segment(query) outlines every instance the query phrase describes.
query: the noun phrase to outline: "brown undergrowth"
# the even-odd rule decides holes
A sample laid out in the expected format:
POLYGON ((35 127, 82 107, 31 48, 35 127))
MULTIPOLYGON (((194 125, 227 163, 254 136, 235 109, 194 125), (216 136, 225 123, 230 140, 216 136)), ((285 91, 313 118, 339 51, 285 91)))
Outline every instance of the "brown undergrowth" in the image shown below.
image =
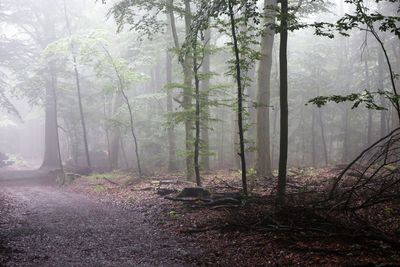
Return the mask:
MULTIPOLYGON (((390 220, 390 216, 382 217, 385 212, 398 212, 400 206, 382 207, 374 207, 378 209, 387 209, 384 212, 369 210, 370 221, 380 221, 372 229, 367 225, 360 227, 362 221, 355 222, 353 217, 344 212, 326 210, 321 203, 325 198, 332 178, 337 176, 339 170, 332 168, 290 169, 288 187, 288 206, 281 210, 276 210, 274 204, 276 178, 257 178, 250 197, 239 197, 241 204, 229 203, 221 205, 208 205, 209 201, 194 198, 187 201, 172 201, 164 198, 174 196, 183 188, 195 185, 184 180, 182 175, 177 174, 153 176, 140 181, 125 173, 99 174, 79 178, 69 185, 69 189, 87 194, 101 201, 112 202, 130 209, 137 209, 146 215, 147 220, 162 229, 176 235, 186 236, 190 235, 210 249, 208 257, 197 260, 199 265, 219 264, 224 266, 309 265, 391 266, 400 264, 400 258, 396 244, 399 238, 394 234, 388 237, 386 230, 394 231, 399 222, 390 220)), ((228 195, 237 198, 240 187, 239 173, 235 171, 220 171, 204 176, 204 186, 215 195, 228 195)))

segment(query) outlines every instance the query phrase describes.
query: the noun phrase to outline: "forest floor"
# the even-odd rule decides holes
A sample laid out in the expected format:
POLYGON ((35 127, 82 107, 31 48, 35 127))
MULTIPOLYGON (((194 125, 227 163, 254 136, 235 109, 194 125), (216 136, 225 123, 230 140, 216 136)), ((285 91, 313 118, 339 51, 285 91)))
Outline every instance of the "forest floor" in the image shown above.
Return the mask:
MULTIPOLYGON (((400 253, 385 244, 322 234, 309 236, 301 232, 295 235, 288 232, 266 230, 261 227, 245 227, 249 225, 257 225, 266 213, 267 206, 257 202, 236 206, 207 207, 198 203, 185 203, 168 200, 160 192, 172 193, 193 184, 183 181, 183 177, 176 175, 149 177, 142 181, 123 173, 97 174, 78 178, 62 187, 50 182, 51 177, 46 178, 43 174, 25 173, 23 179, 4 179, 5 175, 0 173, 0 266, 265 266, 400 266, 400 253)), ((205 176, 205 186, 214 191, 235 191, 239 187, 238 172, 218 172, 205 176)), ((330 170, 317 170, 313 169, 301 174, 306 176, 329 175, 330 170)), ((272 193, 265 185, 254 188, 255 195, 264 196, 272 193)))

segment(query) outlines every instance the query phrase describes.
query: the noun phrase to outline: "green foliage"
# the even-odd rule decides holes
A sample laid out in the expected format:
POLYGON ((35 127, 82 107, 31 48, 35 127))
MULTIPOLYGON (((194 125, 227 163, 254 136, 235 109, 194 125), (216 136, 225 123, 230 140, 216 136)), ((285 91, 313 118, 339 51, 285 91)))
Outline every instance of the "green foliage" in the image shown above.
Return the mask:
MULTIPOLYGON (((385 15, 376 11, 372 11, 364 5, 364 0, 346 0, 345 2, 354 6, 355 10, 352 14, 346 13, 344 16, 334 23, 319 22, 308 26, 315 27, 315 33, 318 35, 334 38, 336 32, 344 36, 349 36, 349 31, 353 29, 357 29, 370 32, 374 30, 375 26, 380 32, 390 32, 400 38, 400 29, 399 25, 400 21, 400 16, 395 16, 385 15)), ((396 2, 396 0, 377 0, 374 2, 396 2)))
MULTIPOLYGON (((98 78, 109 79, 114 84, 116 80, 115 74, 110 76, 110 73, 115 73, 116 70, 125 86, 138 81, 144 80, 146 76, 133 70, 129 65, 125 59, 118 57, 111 58, 107 55, 108 51, 107 47, 111 45, 110 37, 103 31, 91 31, 73 35, 69 37, 58 40, 48 45, 44 52, 44 60, 48 62, 58 62, 61 64, 70 58, 71 53, 78 58, 80 63, 93 68, 98 78)), ((72 61, 70 66, 72 66, 72 61)))
POLYGON ((171 218, 176 219, 180 217, 180 214, 177 212, 173 210, 172 209, 169 213, 168 211, 168 214, 171 218))
POLYGON ((60 60, 63 61, 69 58, 71 54, 79 57, 80 61, 85 63, 89 63, 96 59, 100 56, 102 46, 106 46, 110 44, 110 41, 108 40, 106 32, 99 30, 91 31, 73 34, 71 36, 56 40, 48 45, 43 51, 44 59, 48 62, 60 60))
POLYGON ((4 91, 2 90, 0 90, 0 108, 8 113, 13 115, 21 120, 22 120, 22 118, 19 113, 19 112, 6 95, 4 91))
MULTIPOLYGON (((392 92, 389 92, 380 90, 376 92, 370 92, 366 90, 360 93, 354 93, 347 95, 320 96, 310 100, 308 103, 312 103, 320 107, 324 105, 328 102, 337 102, 335 103, 349 102, 353 103, 353 109, 358 107, 362 102, 368 109, 379 110, 384 110, 386 108, 375 103, 375 96, 379 95, 389 100, 397 111, 399 113, 400 104, 399 103, 400 98, 396 89, 395 82, 398 75, 393 72, 388 54, 387 53, 385 46, 377 32, 390 32, 400 39, 400 29, 399 25, 400 21, 400 16, 395 16, 385 15, 376 11, 372 11, 364 5, 364 0, 346 0, 345 2, 350 4, 354 7, 354 11, 351 14, 347 13, 335 23, 328 23, 320 22, 312 25, 315 29, 315 33, 321 36, 325 36, 330 38, 334 38, 336 32, 344 36, 349 36, 349 31, 355 29, 361 30, 371 34, 380 45, 380 47, 385 56, 389 71, 392 88, 392 92)), ((396 2, 393 0, 377 0, 376 3, 383 2, 396 2)))
POLYGON ((111 180, 116 180, 125 174, 121 172, 115 171, 116 172, 100 173, 93 173, 87 176, 85 176, 85 180, 86 179, 90 181, 95 181, 100 180, 105 178, 111 180))
POLYGON ((7 162, 8 165, 12 165, 21 167, 25 167, 27 166, 27 162, 25 161, 21 155, 17 154, 7 154, 8 159, 7 162))
POLYGON ((107 188, 103 185, 96 185, 94 189, 95 192, 97 193, 101 193, 107 190, 107 188))
POLYGON ((387 92, 370 92, 366 90, 360 93, 354 93, 347 95, 342 95, 322 96, 318 96, 308 101, 306 105, 310 103, 316 105, 317 107, 321 107, 325 105, 329 102, 341 103, 346 102, 352 102, 353 104, 352 109, 359 107, 360 104, 365 104, 367 109, 378 110, 385 110, 386 108, 376 104, 375 95, 382 95, 387 96, 390 94, 387 92))
POLYGON ((156 33, 162 31, 164 24, 158 19, 158 15, 166 9, 167 5, 167 1, 153 0, 123 0, 113 5, 107 16, 113 16, 118 26, 118 31, 121 32, 125 25, 129 25, 129 30, 132 30, 140 32, 150 38, 156 33))
POLYGON ((12 87, 9 80, 8 76, 4 70, 9 69, 12 64, 13 66, 15 60, 21 56, 15 51, 21 50, 26 48, 20 41, 16 40, 10 40, 4 36, 0 36, 0 108, 6 112, 20 119, 22 119, 16 107, 12 103, 7 95, 7 92, 11 91, 12 87))
POLYGON ((257 174, 256 170, 254 168, 250 168, 248 169, 247 170, 247 175, 250 179, 250 177, 255 177, 257 174))

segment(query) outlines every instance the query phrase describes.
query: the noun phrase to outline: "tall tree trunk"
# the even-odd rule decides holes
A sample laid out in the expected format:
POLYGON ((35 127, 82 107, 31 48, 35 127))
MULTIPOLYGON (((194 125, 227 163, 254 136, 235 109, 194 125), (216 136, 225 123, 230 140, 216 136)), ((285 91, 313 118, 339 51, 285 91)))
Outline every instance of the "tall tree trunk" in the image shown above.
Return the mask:
MULTIPOLYGON (((181 102, 182 107, 185 112, 189 113, 192 108, 192 67, 193 61, 190 49, 187 49, 185 54, 183 60, 180 61, 183 69, 184 81, 183 98, 181 102)), ((186 163, 186 176, 188 180, 192 180, 194 175, 194 159, 192 151, 193 151, 193 121, 191 116, 186 116, 184 124, 185 130, 185 141, 186 155, 185 159, 186 163)), ((173 9, 173 0, 169 0, 169 8, 168 12, 170 16, 171 29, 174 42, 176 49, 181 49, 179 42, 177 31, 175 23, 175 19, 173 9)), ((185 31, 187 37, 190 34, 191 28, 191 15, 190 0, 184 0, 185 10, 184 21, 185 19, 185 31)))
POLYGON ((104 125, 103 125, 105 133, 106 141, 106 145, 108 161, 109 165, 108 168, 111 172, 112 168, 111 154, 110 137, 110 133, 109 126, 107 120, 109 119, 109 115, 110 113, 108 108, 107 110, 107 97, 108 96, 104 95, 103 100, 103 115, 104 125))
MULTIPOLYGON (((110 155, 111 169, 113 170, 118 168, 119 156, 119 146, 120 142, 121 134, 119 126, 115 126, 117 127, 112 127, 110 137, 110 155)), ((114 92, 111 107, 111 116, 114 117, 118 112, 123 102, 122 96, 119 90, 118 90, 114 92)))
MULTIPOLYGON (((383 53, 380 51, 378 51, 378 75, 377 82, 378 82, 377 86, 379 90, 384 90, 384 70, 386 67, 384 62, 383 53)), ((388 125, 387 116, 387 110, 381 110, 380 113, 380 133, 381 137, 386 136, 388 132, 388 128, 387 123, 388 125)), ((388 106, 385 97, 381 95, 380 98, 380 103, 382 107, 386 107, 388 106)))
POLYGON ((119 140, 120 140, 120 148, 123 158, 126 170, 129 170, 129 165, 127 155, 125 150, 125 146, 124 141, 122 135, 119 140))
POLYGON ((245 152, 244 138, 243 119, 243 90, 241 73, 240 56, 240 52, 237 38, 236 34, 237 32, 235 20, 234 15, 232 0, 228 0, 228 4, 231 30, 233 44, 235 56, 236 81, 237 85, 237 116, 238 122, 239 140, 240 152, 239 154, 241 162, 242 181, 243 193, 247 196, 247 174, 245 152))
POLYGON ((288 0, 281 0, 281 23, 279 60, 280 74, 280 108, 281 112, 280 121, 280 142, 279 165, 278 183, 277 202, 277 206, 282 207, 285 203, 286 182, 287 176, 287 169, 288 147, 288 81, 287 58, 288 27, 288 0))
MULTIPOLYGON (((368 109, 368 113, 367 130, 367 146, 369 146, 372 144, 373 140, 373 134, 372 115, 372 110, 370 109, 368 109)), ((368 92, 371 88, 370 87, 369 73, 368 58, 368 53, 367 51, 367 56, 364 62, 364 66, 365 84, 366 90, 368 90, 368 92)))
MULTIPOLYGON (((80 77, 78 67, 77 59, 75 53, 75 47, 73 42, 71 39, 70 48, 71 52, 73 61, 73 65, 75 78, 78 101, 80 118, 83 133, 83 137, 84 147, 86 159, 86 163, 89 168, 91 168, 91 164, 88 145, 87 132, 84 114, 81 94, 80 77)), ((66 1, 64 0, 64 7, 65 19, 68 32, 71 38, 72 34, 71 30, 67 13, 66 1)))
MULTIPOLYGON (((341 36, 339 40, 339 49, 341 53, 339 57, 338 71, 341 77, 342 83, 340 84, 344 89, 343 93, 346 94, 350 88, 348 87, 351 85, 350 80, 350 76, 351 66, 346 63, 350 60, 349 55, 349 46, 348 41, 345 37, 341 36)), ((343 163, 348 162, 350 157, 349 136, 349 124, 348 120, 349 114, 349 105, 345 104, 342 112, 340 122, 341 120, 342 142, 342 151, 341 149, 342 154, 339 160, 343 163)), ((343 1, 339 1, 338 12, 340 16, 344 16, 344 10, 343 1)))
MULTIPOLYGON (((51 170, 54 169, 59 169, 61 165, 59 144, 58 135, 57 112, 56 98, 55 100, 54 87, 53 89, 54 83, 51 81, 54 79, 53 75, 55 75, 53 71, 49 69, 49 78, 46 82, 46 88, 45 111, 45 145, 43 161, 41 165, 41 169, 51 170)), ((51 67, 48 68, 51 69, 51 67)))
POLYGON ((48 68, 50 79, 46 82, 46 109, 48 108, 52 110, 46 110, 46 120, 49 119, 52 123, 48 125, 46 122, 45 139, 46 138, 45 142, 48 142, 47 138, 49 138, 52 143, 47 143, 45 149, 44 160, 42 164, 41 169, 45 169, 49 170, 56 169, 61 171, 62 178, 62 182, 65 183, 64 170, 62 160, 59 135, 57 99, 56 88, 57 79, 54 65, 50 63, 48 68), (51 156, 55 157, 52 159, 49 157, 51 156), (48 102, 50 106, 47 106, 48 102), (49 127, 49 129, 46 128, 49 127))
POLYGON ((103 45, 103 49, 108 57, 118 79, 119 85, 119 90, 126 105, 128 109, 129 121, 129 126, 130 130, 134 143, 134 145, 136 160, 138 171, 139 179, 143 178, 139 152, 139 149, 138 142, 134 127, 133 110, 128 97, 125 92, 123 79, 118 69, 112 56, 108 50, 103 45))
POLYGON ((217 117, 220 122, 217 124, 219 125, 218 130, 217 138, 218 138, 217 142, 218 152, 218 167, 222 169, 225 165, 225 157, 224 153, 225 153, 224 147, 226 139, 225 140, 224 133, 224 129, 227 129, 224 127, 227 127, 226 122, 224 119, 223 111, 219 109, 217 117))
MULTIPOLYGON (((62 168, 61 154, 59 142, 57 110, 57 104, 55 88, 56 86, 56 75, 54 66, 50 63, 48 66, 48 78, 46 79, 45 90, 45 139, 43 160, 40 169, 50 170, 62 168)), ((34 40, 41 45, 43 50, 50 43, 54 41, 56 38, 55 26, 54 21, 51 16, 46 16, 46 22, 44 26, 46 37, 47 37, 45 43, 41 44, 41 40, 34 40)))
POLYGON ((56 75, 54 72, 54 69, 51 65, 51 71, 50 69, 51 75, 51 83, 52 91, 54 102, 54 111, 53 111, 55 115, 55 122, 57 126, 56 134, 57 146, 58 153, 59 167, 61 174, 62 183, 64 184, 65 182, 65 176, 64 169, 62 161, 61 150, 60 143, 58 117, 57 98, 56 88, 56 84, 57 80, 56 75))
POLYGON ((127 96, 125 92, 124 91, 122 83, 121 84, 120 90, 121 92, 123 97, 128 108, 129 118, 130 119, 129 122, 130 129, 132 136, 134 142, 136 159, 139 177, 141 180, 142 176, 143 178, 142 171, 140 160, 139 150, 138 143, 134 127, 133 116, 133 111, 131 105, 127 96))
POLYGON ((209 28, 204 32, 205 46, 203 61, 202 71, 205 76, 202 80, 202 99, 203 103, 202 105, 201 128, 201 133, 202 145, 203 153, 201 159, 201 164, 204 170, 204 171, 208 172, 210 169, 210 159, 209 152, 210 154, 209 146, 210 148, 209 139, 209 115, 210 111, 209 106, 209 100, 210 70, 210 51, 211 29, 209 28))
MULTIPOLYGON (((77 56, 73 55, 74 70, 75 76, 76 86, 78 99, 79 109, 80 119, 83 133, 84 151, 85 149, 86 163, 89 168, 93 167, 91 165, 91 164, 89 152, 88 142, 86 124, 84 115, 83 108, 81 93, 80 81, 79 74, 76 57, 77 56)), ((73 47, 71 43, 72 54, 73 52, 73 47)))
MULTIPOLYGON (((398 74, 399 72, 400 74, 400 51, 396 51, 399 50, 400 50, 396 39, 394 38, 391 40, 392 44, 392 48, 395 60, 395 63, 394 72, 398 74)), ((399 114, 395 108, 392 108, 393 112, 391 130, 393 130, 400 126, 400 118, 398 114, 399 114)), ((400 80, 399 78, 395 80, 395 86, 396 88, 400 88, 400 80)))
POLYGON ((324 121, 322 117, 323 115, 322 110, 319 110, 318 115, 318 120, 320 127, 321 136, 323 148, 325 164, 325 166, 327 166, 329 162, 328 153, 327 145, 326 141, 324 125, 324 121))
MULTIPOLYGON (((183 63, 184 82, 183 99, 182 104, 183 108, 186 112, 190 112, 192 108, 192 68, 193 62, 192 53, 189 48, 185 55, 183 63)), ((192 180, 194 175, 194 158, 192 153, 193 149, 193 120, 190 115, 185 117, 185 135, 186 159, 186 175, 188 180, 192 180)), ((187 37, 190 34, 191 28, 191 15, 190 0, 184 0, 185 10, 185 14, 184 18, 185 22, 185 31, 187 37)))
POLYGON ((316 157, 317 157, 316 153, 316 148, 315 131, 315 124, 316 118, 315 113, 316 111, 314 107, 312 110, 312 120, 311 131, 311 135, 312 143, 311 141, 312 149, 312 166, 315 167, 317 166, 316 157))
POLYGON ((275 14, 276 0, 265 0, 264 2, 265 28, 261 40, 261 49, 260 47, 261 56, 258 69, 257 82, 256 103, 257 101, 256 122, 256 169, 258 174, 262 176, 270 176, 272 172, 271 162, 270 139, 270 111, 271 79, 272 55, 275 31, 272 27, 275 20, 275 14))
MULTIPOLYGON (((302 147, 301 149, 302 153, 302 157, 301 162, 302 160, 302 166, 306 166, 306 140, 308 139, 307 136, 306 129, 304 121, 304 119, 302 119, 301 126, 302 143, 302 147)), ((302 116, 304 113, 304 108, 302 108, 302 116)), ((304 118, 303 115, 302 118, 304 118)))
MULTIPOLYGON (((273 121, 273 127, 272 138, 274 141, 277 135, 277 126, 278 114, 280 111, 280 107, 278 110, 278 104, 276 104, 273 114, 274 114, 273 121)), ((275 169, 276 163, 275 154, 276 142, 272 142, 271 153, 271 164, 275 169)))
MULTIPOLYGON (((168 140, 168 171, 177 171, 176 160, 176 143, 174 131, 174 126, 170 125, 167 130, 168 140)), ((168 49, 166 52, 166 80, 167 86, 172 83, 172 57, 171 53, 168 49)), ((173 110, 173 98, 172 91, 167 87, 167 112, 172 114, 173 110)), ((171 19, 168 13, 167 18, 168 23, 167 28, 167 33, 168 43, 171 45, 169 40, 171 40, 171 19)))
POLYGON ((343 163, 347 163, 350 159, 351 155, 350 156, 351 151, 350 146, 350 142, 349 137, 350 139, 349 122, 349 113, 348 106, 346 106, 342 116, 343 128, 343 137, 342 156, 342 161, 343 163))
MULTIPOLYGON (((194 165, 196 182, 197 186, 201 186, 200 168, 199 164, 200 142, 200 115, 201 111, 200 106, 201 106, 200 95, 200 80, 198 75, 198 71, 200 67, 201 66, 198 66, 196 54, 193 58, 193 69, 195 84, 195 129, 194 152, 194 165)), ((196 53, 197 45, 197 35, 196 38, 195 42, 194 40, 193 49, 194 53, 196 53)))

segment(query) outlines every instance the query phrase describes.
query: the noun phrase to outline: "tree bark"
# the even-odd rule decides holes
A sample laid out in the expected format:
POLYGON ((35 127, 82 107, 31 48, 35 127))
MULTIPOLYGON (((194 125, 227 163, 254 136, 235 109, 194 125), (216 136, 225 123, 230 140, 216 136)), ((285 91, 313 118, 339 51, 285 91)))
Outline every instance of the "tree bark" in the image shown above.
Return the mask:
POLYGON ((264 21, 266 25, 261 40, 261 49, 260 47, 261 56, 258 69, 257 82, 256 103, 257 101, 256 120, 256 170, 259 175, 264 176, 270 176, 272 172, 271 162, 270 139, 270 109, 271 81, 272 55, 275 32, 273 28, 273 24, 275 20, 275 14, 276 0, 264 0, 264 13, 265 17, 264 21))
MULTIPOLYGON (((190 112, 192 108, 192 71, 193 59, 189 48, 185 55, 183 63, 184 83, 183 98, 182 105, 184 110, 189 113, 185 120, 185 136, 186 158, 186 175, 188 180, 192 180, 194 173, 194 158, 192 153, 193 149, 193 120, 191 117, 190 112)), ((191 15, 190 0, 184 0, 185 8, 185 14, 184 18, 185 22, 185 31, 187 37, 190 34, 191 26, 191 15)))
POLYGON ((230 21, 231 31, 235 57, 236 80, 237 86, 237 116, 238 120, 239 142, 240 150, 239 154, 241 162, 241 172, 243 193, 247 196, 247 174, 245 152, 244 138, 243 119, 243 90, 241 73, 240 56, 240 52, 237 39, 236 32, 237 30, 234 15, 232 0, 228 0, 228 4, 230 21))
POLYGON ((281 109, 280 118, 280 142, 279 165, 278 185, 277 198, 277 206, 281 207, 285 205, 285 194, 286 190, 287 170, 288 146, 288 81, 287 58, 287 52, 288 32, 287 28, 288 24, 288 0, 281 0, 281 17, 280 47, 279 56, 280 78, 280 111, 281 109))
POLYGON ((318 119, 320 127, 321 136, 323 148, 325 164, 325 166, 327 166, 329 162, 328 152, 326 140, 325 133, 324 125, 324 121, 322 117, 323 113, 322 114, 322 110, 319 110, 318 115, 318 119))
MULTIPOLYGON (((91 165, 91 164, 89 152, 88 142, 86 125, 85 118, 83 110, 83 106, 82 102, 81 91, 79 73, 78 69, 77 64, 76 56, 73 54, 74 71, 75 75, 76 86, 78 99, 79 109, 80 119, 83 133, 84 151, 85 149, 86 163, 89 168, 93 167, 91 165)), ((71 46, 72 53, 74 53, 73 50, 74 49, 72 43, 71 46)))
MULTIPOLYGON (((77 59, 75 53, 75 47, 73 42, 71 39, 70 48, 71 52, 73 61, 73 66, 75 78, 76 86, 78 101, 80 118, 83 134, 84 147, 86 159, 87 166, 91 169, 91 164, 88 145, 87 132, 84 113, 83 111, 83 107, 81 94, 80 77, 78 67, 77 59)), ((64 12, 67 29, 70 37, 72 36, 72 34, 71 30, 67 13, 66 1, 64 0, 64 12)))
POLYGON ((138 142, 134 127, 133 112, 133 110, 128 97, 125 92, 123 79, 116 65, 115 64, 114 60, 109 51, 103 45, 103 49, 110 61, 118 79, 119 85, 119 91, 121 94, 128 109, 129 119, 129 126, 134 143, 134 146, 138 171, 139 178, 140 180, 143 176, 140 159, 138 142))
MULTIPOLYGON (((119 156, 119 148, 121 135, 120 128, 119 126, 114 126, 111 131, 110 138, 110 155, 111 169, 114 170, 118 168, 119 156)), ((122 96, 119 90, 118 90, 114 92, 111 107, 111 117, 115 117, 117 113, 123 102, 122 96)))
POLYGON ((209 28, 204 32, 205 46, 203 62, 202 71, 205 78, 201 81, 202 87, 202 97, 203 102, 202 106, 201 127, 201 131, 202 147, 203 153, 201 157, 201 164, 204 170, 204 171, 208 172, 210 169, 210 160, 209 151, 210 153, 209 146, 210 148, 209 139, 209 95, 210 75, 210 51, 211 29, 209 28))
MULTIPOLYGON (((368 113, 367 130, 367 146, 371 145, 373 141, 373 135, 372 114, 372 110, 370 109, 368 109, 368 113)), ((367 56, 364 62, 364 66, 365 84, 366 90, 370 90, 369 70, 368 59, 368 54, 367 52, 367 56)))
POLYGON ((55 97, 52 86, 55 84, 50 81, 55 78, 53 78, 54 73, 51 71, 49 71, 49 78, 46 82, 46 87, 45 110, 45 145, 43 161, 40 168, 50 170, 55 169, 59 169, 61 164, 59 154, 60 154, 59 147, 58 133, 57 114, 57 110, 55 97))
MULTIPOLYGON (((378 77, 377 82, 378 82, 377 86, 379 90, 384 90, 384 71, 385 65, 382 51, 378 51, 378 77)), ((380 133, 381 137, 386 136, 388 132, 388 128, 387 123, 388 125, 387 116, 387 110, 381 110, 380 113, 380 133)), ((381 106, 387 108, 387 102, 385 97, 381 95, 380 98, 381 106)))
MULTIPOLYGON (((59 143, 57 109, 57 103, 55 89, 57 81, 56 80, 54 66, 50 63, 48 66, 48 78, 46 79, 45 90, 45 140, 43 160, 40 169, 53 170, 62 167, 60 146, 59 143)), ((45 40, 35 39, 35 40, 43 49, 50 43, 56 39, 56 30, 54 21, 51 16, 45 16, 46 20, 43 26, 44 36, 46 36, 45 40)))
POLYGON ((351 155, 350 154, 350 143, 349 119, 349 113, 348 106, 346 106, 342 116, 343 128, 343 133, 342 131, 343 137, 342 156, 342 161, 343 163, 347 163, 350 159, 351 155))
MULTIPOLYGON (((170 125, 167 129, 168 141, 168 170, 172 172, 177 170, 176 163, 176 143, 174 131, 174 126, 170 125)), ((172 57, 171 53, 168 49, 166 52, 166 80, 167 86, 172 83, 172 57)), ((167 112, 172 114, 173 110, 173 100, 172 91, 167 87, 167 112)), ((167 28, 167 34, 168 42, 170 45, 171 35, 171 19, 168 13, 167 18, 168 23, 167 28)))
MULTIPOLYGON (((195 84, 195 129, 194 152, 194 165, 196 182, 197 186, 201 186, 200 168, 199 164, 200 142, 200 115, 201 111, 200 106, 201 106, 200 95, 200 82, 198 74, 198 71, 200 66, 198 66, 196 54, 193 58, 193 69, 195 84)), ((193 45, 193 51, 196 52, 197 46, 197 35, 193 45)))
POLYGON ((106 95, 104 95, 103 100, 103 117, 104 123, 103 125, 105 133, 106 144, 107 154, 109 166, 108 165, 110 172, 112 169, 111 152, 110 139, 110 132, 109 127, 107 121, 109 119, 109 115, 110 113, 108 108, 107 110, 107 104, 108 104, 106 95))
POLYGON ((315 131, 315 124, 316 118, 315 114, 316 112, 315 107, 313 107, 312 112, 312 119, 311 132, 311 136, 312 142, 311 140, 312 150, 312 166, 315 167, 317 166, 316 157, 317 157, 316 153, 316 148, 315 131))
MULTIPOLYGON (((194 171, 193 142, 193 120, 191 117, 190 112, 192 108, 192 69, 193 61, 190 49, 187 49, 185 54, 183 60, 180 60, 180 64, 182 65, 184 80, 183 98, 181 103, 182 107, 187 114, 185 120, 184 124, 185 132, 185 143, 186 155, 185 159, 186 165, 186 176, 188 180, 192 180, 194 175, 194 171)), ((175 23, 175 19, 172 7, 173 7, 173 0, 170 0, 169 3, 170 6, 168 11, 170 16, 171 28, 173 38, 176 49, 181 49, 179 42, 178 36, 175 23)), ((185 9, 185 13, 184 17, 185 25, 185 30, 186 36, 190 34, 191 20, 191 15, 190 0, 184 0, 185 9)))

